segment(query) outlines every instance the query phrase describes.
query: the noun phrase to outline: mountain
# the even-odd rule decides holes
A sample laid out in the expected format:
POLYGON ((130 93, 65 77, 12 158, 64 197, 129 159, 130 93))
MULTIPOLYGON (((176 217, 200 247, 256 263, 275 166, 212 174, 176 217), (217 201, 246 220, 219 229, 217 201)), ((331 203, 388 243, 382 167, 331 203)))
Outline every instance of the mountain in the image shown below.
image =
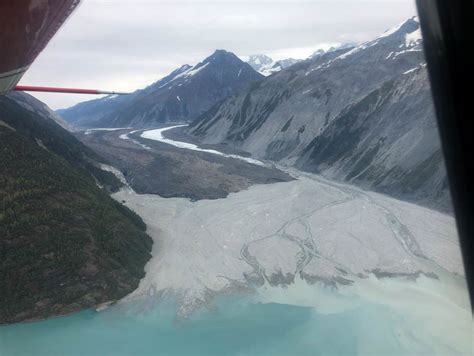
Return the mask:
POLYGON ((421 34, 417 18, 412 18, 372 40, 355 47, 339 49, 322 53, 281 71, 256 84, 248 91, 221 103, 192 123, 188 131, 203 143, 224 143, 252 153, 255 157, 273 160, 333 179, 356 184, 362 187, 443 210, 450 210, 450 201, 445 169, 442 157, 422 46, 421 34))
POLYGON ((21 92, 14 92, 9 93, 9 97, 17 103, 29 111, 33 112, 39 115, 39 116, 47 118, 54 121, 59 125, 68 131, 72 131, 73 129, 63 118, 52 110, 45 104, 39 100, 32 96, 21 92))
POLYGON ((167 76, 148 87, 126 96, 111 96, 78 104, 68 109, 57 111, 61 116, 72 125, 79 127, 147 127, 158 126, 170 122, 179 123, 192 121, 218 102, 248 87, 252 83, 260 80, 264 77, 255 71, 246 63, 242 61, 232 53, 222 50, 216 50, 211 56, 194 66, 184 65, 167 76))
MULTIPOLYGON (((289 58, 275 61, 270 57, 266 55, 262 54, 252 55, 248 58, 247 63, 255 70, 264 76, 268 76, 275 73, 287 68, 304 60, 299 59, 289 58)), ((327 50, 319 49, 312 54, 309 58, 316 58, 322 54, 331 52, 337 50, 345 49, 355 47, 355 45, 347 43, 331 47, 327 50)))
POLYGON ((247 62, 252 68, 264 76, 268 76, 301 61, 302 60, 291 58, 275 61, 267 55, 253 55, 249 57, 247 62))
POLYGON ((24 93, 13 93, 6 96, 0 96, 0 187, 0 297, 0 324, 39 319, 65 314, 121 298, 135 289, 144 274, 144 266, 150 257, 151 239, 145 232, 146 227, 139 216, 109 196, 109 191, 117 191, 122 184, 114 175, 100 168, 104 161, 56 122, 57 116, 42 103, 24 93))
POLYGON ((261 72, 263 68, 268 68, 272 66, 274 62, 272 58, 266 55, 262 54, 258 54, 256 55, 252 55, 248 57, 247 63, 254 69, 259 72, 261 72))
POLYGON ((333 46, 332 46, 328 49, 327 50, 321 49, 316 50, 310 57, 309 55, 309 59, 314 59, 326 53, 332 52, 337 50, 350 49, 351 49, 357 46, 356 44, 352 43, 342 43, 344 44, 340 44, 333 46))

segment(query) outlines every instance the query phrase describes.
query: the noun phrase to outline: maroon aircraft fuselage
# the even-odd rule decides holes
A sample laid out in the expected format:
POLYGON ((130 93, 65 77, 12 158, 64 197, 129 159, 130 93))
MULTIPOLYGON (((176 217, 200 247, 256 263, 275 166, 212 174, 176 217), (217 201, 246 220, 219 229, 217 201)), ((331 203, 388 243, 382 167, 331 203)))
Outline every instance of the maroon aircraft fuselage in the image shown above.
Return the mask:
POLYGON ((81 0, 1 0, 0 6, 0 95, 8 92, 12 90, 38 55, 44 48, 57 31, 79 3, 81 0))

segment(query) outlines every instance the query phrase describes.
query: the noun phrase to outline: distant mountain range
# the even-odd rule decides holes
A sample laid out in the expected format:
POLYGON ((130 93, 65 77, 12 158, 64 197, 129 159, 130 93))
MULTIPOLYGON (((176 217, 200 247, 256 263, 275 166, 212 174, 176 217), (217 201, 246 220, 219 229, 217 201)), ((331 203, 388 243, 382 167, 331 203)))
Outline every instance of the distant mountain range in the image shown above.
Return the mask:
MULTIPOLYGON (((272 74, 276 73, 304 60, 300 59, 289 58, 275 61, 267 55, 263 54, 249 56, 247 63, 249 63, 251 67, 264 76, 268 76, 272 74)), ((312 54, 309 59, 313 58, 313 59, 323 54, 337 50, 355 47, 355 44, 346 43, 333 46, 326 50, 322 49, 319 49, 312 54)))
POLYGON ((262 55, 254 55, 250 56, 247 62, 252 68, 264 76, 268 76, 272 74, 280 71, 288 67, 301 61, 300 59, 291 58, 275 61, 267 55, 260 54, 262 55))
POLYGON ((248 87, 251 83, 261 81, 264 77, 252 69, 250 65, 242 61, 235 54, 222 50, 218 50, 195 66, 184 65, 150 86, 126 96, 111 96, 78 104, 68 109, 56 111, 70 124, 77 127, 149 127, 162 125, 167 123, 186 122, 192 121, 205 112, 218 102, 248 87))
POLYGON ((149 87, 124 97, 109 97, 80 104, 59 112, 70 124, 81 127, 121 127, 126 126, 149 127, 174 122, 192 122, 188 132, 204 144, 224 143, 249 152, 256 157, 271 160, 336 179, 444 210, 451 210, 448 186, 440 146, 422 48, 422 40, 418 19, 414 17, 384 33, 375 39, 356 46, 347 44, 316 52, 304 61, 292 60, 276 62, 266 55, 251 56, 246 64, 233 54, 225 51, 218 51, 194 67, 185 65, 149 87))
MULTIPOLYGON (((258 55, 250 56, 246 64, 234 54, 223 50, 216 50, 213 54, 194 66, 186 64, 175 70, 165 77, 145 88, 125 96, 112 95, 102 98, 80 103, 67 109, 57 110, 58 120, 64 119, 61 124, 77 128, 120 127, 155 127, 170 123, 191 122, 219 102, 231 96, 249 88, 251 84, 259 81, 267 76, 287 68, 302 60, 292 58, 276 61, 265 55, 258 55)), ((325 52, 321 50, 314 53, 312 57, 317 56, 325 52)), ((329 51, 336 50, 332 47, 329 51)))
POLYGON ((351 49, 357 46, 357 44, 353 43, 342 43, 344 44, 340 44, 332 46, 328 49, 319 49, 315 51, 312 55, 307 58, 309 59, 315 59, 327 53, 332 52, 337 50, 350 49, 351 49))
POLYGON ((224 143, 249 152, 255 157, 269 159, 304 170, 321 174, 329 178, 343 181, 444 210, 450 210, 449 191, 440 146, 422 48, 422 38, 417 18, 413 18, 372 40, 355 47, 338 48, 322 53, 317 53, 308 59, 288 67, 257 83, 245 92, 227 99, 192 123, 188 132, 206 144, 224 143))

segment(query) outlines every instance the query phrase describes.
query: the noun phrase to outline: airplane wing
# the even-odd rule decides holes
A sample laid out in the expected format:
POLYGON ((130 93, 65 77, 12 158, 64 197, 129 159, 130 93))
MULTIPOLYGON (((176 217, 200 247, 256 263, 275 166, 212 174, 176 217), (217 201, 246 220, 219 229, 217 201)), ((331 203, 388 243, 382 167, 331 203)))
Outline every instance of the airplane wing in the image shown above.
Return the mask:
POLYGON ((70 15, 79 4, 81 0, 1 0, 0 5, 0 22, 1 26, 0 37, 0 96, 13 90, 92 94, 125 94, 123 93, 89 89, 62 88, 17 86, 17 84, 29 67, 70 15))

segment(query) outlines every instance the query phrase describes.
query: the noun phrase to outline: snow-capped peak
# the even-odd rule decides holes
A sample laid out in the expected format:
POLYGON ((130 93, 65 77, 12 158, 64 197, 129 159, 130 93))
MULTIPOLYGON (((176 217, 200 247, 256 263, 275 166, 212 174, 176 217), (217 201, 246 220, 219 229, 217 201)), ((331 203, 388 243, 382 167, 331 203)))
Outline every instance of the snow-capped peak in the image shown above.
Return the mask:
POLYGON ((313 59, 321 56, 324 54, 332 52, 338 50, 350 48, 357 46, 353 43, 343 43, 341 44, 337 44, 332 46, 326 50, 325 50, 321 48, 315 51, 309 58, 309 59, 313 59))
POLYGON ((274 63, 273 59, 266 55, 262 54, 257 54, 259 55, 251 55, 248 60, 247 63, 253 68, 258 71, 264 66, 268 66, 274 63))
POLYGON ((392 58, 394 59, 399 55, 406 52, 407 50, 414 51, 420 51, 419 46, 422 40, 420 27, 418 17, 415 16, 398 25, 392 27, 373 40, 363 43, 335 59, 343 59, 368 48, 375 46, 382 43, 391 43, 395 41, 392 45, 398 42, 397 46, 402 50, 400 50, 389 54, 386 59, 392 58))
POLYGON ((419 27, 419 29, 405 35, 405 46, 408 47, 413 46, 418 44, 422 39, 421 29, 419 27))
POLYGON ((402 23, 388 29, 380 35, 379 34, 378 39, 384 38, 389 36, 397 32, 402 27, 404 23, 402 23))
POLYGON ((398 33, 399 34, 405 35, 413 32, 419 30, 420 26, 419 25, 419 20, 417 16, 413 16, 413 17, 409 19, 404 22, 390 28, 376 38, 375 41, 389 37, 398 33))
POLYGON ((299 59, 289 58, 281 60, 275 61, 270 57, 261 53, 260 55, 252 55, 248 58, 247 62, 253 69, 257 71, 264 76, 268 76, 272 74, 290 66, 300 61, 299 59))
POLYGON ((319 56, 325 53, 325 50, 321 49, 319 49, 315 51, 309 58, 314 58, 319 56))

